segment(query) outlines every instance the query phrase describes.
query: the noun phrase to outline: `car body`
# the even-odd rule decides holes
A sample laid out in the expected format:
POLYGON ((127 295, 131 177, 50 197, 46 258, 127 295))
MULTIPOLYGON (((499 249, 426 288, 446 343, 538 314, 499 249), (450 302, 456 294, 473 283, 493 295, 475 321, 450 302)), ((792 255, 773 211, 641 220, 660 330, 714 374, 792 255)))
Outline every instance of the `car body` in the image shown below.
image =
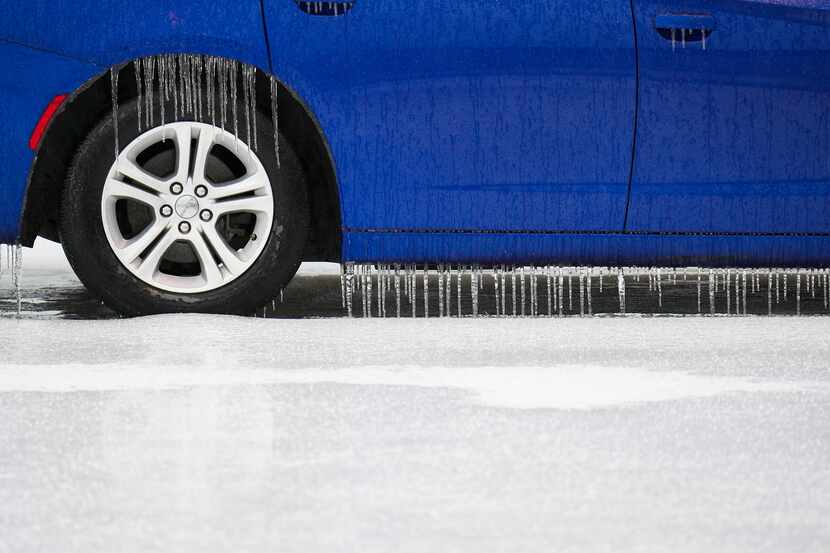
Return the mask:
MULTIPOLYGON (((143 56, 175 52, 207 54, 239 60, 278 80, 304 108, 319 130, 333 194, 327 209, 315 208, 317 234, 331 234, 325 246, 310 249, 307 258, 379 263, 480 263, 672 266, 815 267, 830 265, 830 0, 614 0, 546 2, 363 0, 341 2, 168 0, 163 2, 117 0, 105 3, 6 3, 0 26, 0 120, 5 121, 0 152, 0 240, 30 244, 38 233, 49 236, 49 188, 64 175, 57 160, 42 168, 26 143, 45 107, 56 94, 76 95, 107 76, 107 69, 143 56)), ((47 145, 57 118, 44 134, 47 145)))

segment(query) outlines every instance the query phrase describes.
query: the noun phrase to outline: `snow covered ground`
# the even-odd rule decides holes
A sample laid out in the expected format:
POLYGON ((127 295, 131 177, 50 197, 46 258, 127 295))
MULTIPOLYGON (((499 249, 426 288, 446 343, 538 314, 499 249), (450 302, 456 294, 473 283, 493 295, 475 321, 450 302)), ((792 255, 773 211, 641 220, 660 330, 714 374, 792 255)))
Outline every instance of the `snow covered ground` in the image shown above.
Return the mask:
MULTIPOLYGON (((369 320, 166 316, 119 320, 86 295, 54 250, 43 246, 25 253, 25 318, 0 318, 0 552, 179 551, 361 551, 577 551, 581 552, 664 551, 826 552, 830 537, 830 317, 719 318, 631 316, 626 318, 369 320)), ((309 267, 288 296, 340 298, 336 281, 320 266, 309 267)), ((318 303, 311 316, 337 311, 318 303)))

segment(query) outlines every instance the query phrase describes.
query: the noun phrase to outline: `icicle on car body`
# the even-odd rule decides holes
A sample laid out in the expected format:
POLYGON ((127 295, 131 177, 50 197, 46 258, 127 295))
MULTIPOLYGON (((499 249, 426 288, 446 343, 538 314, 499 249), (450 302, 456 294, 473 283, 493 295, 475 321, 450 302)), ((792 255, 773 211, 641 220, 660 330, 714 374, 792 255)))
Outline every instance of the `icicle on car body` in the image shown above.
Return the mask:
MULTIPOLYGON (((570 315, 589 316, 595 314, 597 301, 605 301, 606 285, 601 293, 595 269, 590 267, 510 266, 499 265, 490 267, 436 264, 434 275, 438 281, 437 309, 438 317, 520 316, 543 317, 570 315), (565 301, 565 286, 576 287, 578 305, 574 306, 565 301), (540 304, 548 308, 539 309, 540 304)), ((617 274, 616 296, 619 314, 625 315, 629 310, 626 304, 632 293, 639 289, 650 294, 659 310, 671 307, 667 302, 666 288, 685 286, 696 299, 695 308, 697 313, 703 313, 703 291, 707 288, 709 315, 749 315, 750 299, 767 300, 767 315, 775 315, 773 287, 778 288, 780 271, 771 269, 765 271, 736 269, 722 270, 694 268, 685 269, 612 267, 602 269, 603 273, 617 274), (641 274, 648 276, 647 284, 639 284, 641 274)), ((826 312, 830 311, 830 270, 792 270, 796 284, 796 297, 783 300, 797 314, 802 314, 805 299, 814 299, 826 312)), ((418 271, 413 268, 407 276, 406 295, 411 298, 413 316, 421 313, 428 318, 430 313, 429 279, 433 276, 427 265, 418 271), (423 286, 423 294, 416 293, 419 280, 423 286)), ((368 275, 369 288, 373 277, 380 286, 388 286, 389 265, 362 264, 358 266, 358 274, 368 275)), ((367 294, 366 288, 341 286, 348 294, 367 294)), ((389 316, 377 292, 377 311, 380 316, 389 316)), ((348 296, 341 303, 350 306, 356 299, 348 296)), ((346 274, 355 269, 346 264, 346 274)))

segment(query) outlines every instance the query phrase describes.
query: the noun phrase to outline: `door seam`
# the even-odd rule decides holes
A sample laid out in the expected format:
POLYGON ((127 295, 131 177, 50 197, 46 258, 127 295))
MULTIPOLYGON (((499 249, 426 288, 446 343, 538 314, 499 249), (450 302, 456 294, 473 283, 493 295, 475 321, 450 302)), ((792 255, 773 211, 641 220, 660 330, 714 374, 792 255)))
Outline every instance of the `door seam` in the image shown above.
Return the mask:
POLYGON ((635 0, 630 0, 630 6, 634 41, 635 71, 635 78, 634 121, 628 183, 623 228, 623 232, 628 232, 628 223, 631 200, 636 158, 638 127, 639 123, 640 101, 640 62, 638 38, 638 32, 635 8, 635 0))

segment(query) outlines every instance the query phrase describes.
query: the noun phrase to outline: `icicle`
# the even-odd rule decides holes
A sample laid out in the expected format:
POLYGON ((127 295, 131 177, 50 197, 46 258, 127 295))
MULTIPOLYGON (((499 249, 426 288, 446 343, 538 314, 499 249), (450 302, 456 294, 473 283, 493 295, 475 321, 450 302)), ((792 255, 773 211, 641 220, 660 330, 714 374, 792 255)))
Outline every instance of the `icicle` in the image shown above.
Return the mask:
POLYGON ((411 278, 412 270, 411 265, 405 264, 403 267, 403 275, 401 275, 402 283, 401 287, 403 291, 402 293, 406 300, 411 306, 413 299, 413 293, 411 287, 411 278))
POLYGON ((585 308, 584 304, 585 296, 585 284, 584 271, 580 271, 578 276, 579 282, 579 307, 580 317, 583 317, 585 314, 585 308))
POLYGON ((519 270, 520 287, 521 299, 521 307, 520 312, 522 317, 526 317, 526 287, 525 268, 521 267, 519 270))
POLYGON ((229 89, 232 115, 233 121, 234 143, 235 152, 238 150, 238 138, 239 134, 238 123, 238 95, 237 91, 238 81, 238 65, 236 61, 229 61, 229 89))
POLYGON ((500 304, 500 299, 499 270, 498 266, 494 266, 492 274, 493 280, 493 285, 495 300, 495 314, 497 317, 501 315, 500 304))
POLYGON ((17 316, 19 319, 22 314, 22 300, 21 285, 22 275, 23 253, 22 246, 18 243, 14 245, 13 256, 13 283, 15 290, 17 316))
POLYGON ((682 48, 685 49, 686 47, 686 30, 684 27, 682 30, 681 28, 682 42, 682 48))
POLYGON ((783 275, 783 301, 786 302, 788 298, 788 279, 789 273, 785 271, 783 275))
POLYGON ((137 100, 136 102, 138 119, 137 120, 139 134, 142 130, 142 115, 143 93, 143 81, 141 69, 142 64, 140 59, 136 59, 133 63, 137 89, 137 100))
POLYGON ((367 300, 367 314, 368 318, 373 318, 373 311, 372 307, 373 301, 373 268, 369 266, 367 273, 367 277, 366 284, 365 293, 367 300))
POLYGON ((204 71, 204 58, 201 56, 196 56, 195 62, 196 72, 196 90, 197 106, 198 118, 200 121, 204 121, 204 105, 202 84, 204 71))
POLYGON ((451 317, 452 295, 452 281, 451 264, 449 265, 445 265, 444 271, 445 271, 444 277, 445 293, 445 311, 447 317, 451 317))
POLYGON ((346 288, 345 284, 346 276, 346 266, 341 263, 340 269, 340 277, 341 299, 341 307, 344 308, 346 307, 346 288))
POLYGON ((727 270, 726 273, 725 290, 726 288, 726 311, 727 315, 731 315, 731 274, 730 270, 727 270))
POLYGON ((119 126, 118 113, 118 85, 119 69, 112 67, 110 68, 111 86, 111 94, 112 114, 114 138, 114 156, 117 160, 120 151, 119 144, 119 137, 118 130, 119 126))
POLYGON ((676 31, 673 27, 671 30, 671 36, 672 48, 673 52, 676 51, 676 31))
POLYGON ((626 296, 625 277, 623 269, 619 269, 618 274, 617 282, 618 288, 618 293, 620 309, 620 313, 625 316, 626 312, 626 296))
POLYGON ((569 269, 568 276, 568 293, 569 307, 569 311, 573 312, 573 274, 569 269))
POLYGON ((345 284, 344 286, 345 290, 345 301, 349 319, 353 317, 353 304, 354 282, 354 265, 351 263, 347 263, 345 269, 346 273, 345 284))
POLYGON ((705 52, 707 49, 707 36, 706 31, 705 29, 701 29, 702 41, 702 48, 705 52))
POLYGON ((662 276, 661 269, 657 267, 656 272, 656 283, 658 294, 658 304, 661 310, 663 306, 662 285, 662 276))
POLYGON ((159 85, 160 115, 160 122, 162 129, 162 141, 166 140, 165 126, 166 120, 166 100, 165 96, 166 92, 166 69, 164 61, 164 57, 160 56, 157 59, 159 85))
MULTIPOLYGON (((211 125, 216 126, 215 105, 215 92, 216 70, 216 57, 209 56, 205 61, 206 102, 206 107, 209 113, 209 117, 205 121, 209 118, 211 125)), ((177 94, 174 94, 174 98, 176 98, 177 94)))
POLYGON ((715 304, 715 295, 717 283, 716 282, 716 276, 713 270, 711 268, 709 271, 709 300, 710 314, 714 315, 716 311, 715 304))
POLYGON ((800 316, 801 312, 801 274, 799 271, 796 275, 796 295, 797 315, 800 316))
POLYGON ((536 317, 538 314, 538 297, 537 299, 538 289, 537 268, 533 267, 530 274, 531 281, 530 282, 530 292, 531 306, 530 313, 531 317, 536 317))
POLYGON ((273 122, 274 142, 275 155, 278 167, 280 167, 279 127, 279 105, 278 100, 279 84, 275 78, 271 77, 270 82, 271 104, 272 118, 273 122))
POLYGON ((480 286, 479 270, 479 266, 473 266, 471 273, 471 292, 472 314, 473 317, 478 317, 479 313, 479 284, 480 286))
POLYGON ((501 302, 501 312, 502 316, 507 316, 507 305, 506 301, 507 297, 507 290, 505 276, 505 267, 506 266, 502 265, 500 271, 501 302))
POLYGON ((744 270, 742 276, 742 287, 743 309, 743 315, 747 315, 747 272, 748 271, 744 270))
POLYGON ((255 113, 251 109, 251 95, 252 91, 250 85, 250 75, 253 71, 253 67, 246 65, 242 65, 243 100, 245 107, 246 144, 249 151, 252 149, 251 134, 251 120, 255 113))
MULTIPOLYGON (((423 271, 424 305, 424 317, 427 318, 429 317, 429 267, 425 263, 423 271)), ((413 317, 416 310, 417 299, 413 298, 412 307, 413 317)))
POLYGON ((780 304, 780 274, 777 270, 775 273, 775 293, 776 301, 775 299, 776 304, 780 304))
POLYGON ((444 274, 443 264, 438 264, 437 268, 438 278, 438 293, 439 313, 439 317, 444 317, 444 286, 443 282, 444 274))
POLYGON ((386 304, 387 280, 387 272, 386 265, 378 265, 378 306, 379 316, 386 318, 386 304))
POLYGON ((598 278, 599 276, 599 293, 602 294, 603 292, 603 274, 604 272, 602 268, 600 268, 598 278))
POLYGON ((396 318, 401 318, 401 292, 400 269, 400 265, 395 263, 394 268, 394 279, 396 314, 396 318))
POLYGON ((155 59, 151 57, 142 59, 143 68, 145 91, 145 122, 148 129, 154 127, 154 91, 155 69, 155 59))
POLYGON ((810 288, 811 298, 815 299, 816 295, 816 277, 815 270, 811 268, 810 273, 810 288))
POLYGON ((226 126, 227 118, 227 65, 226 60, 220 58, 217 61, 217 82, 219 97, 219 117, 221 129, 224 131, 226 126))
POLYGON ((697 311, 699 315, 701 312, 701 294, 702 290, 701 279, 701 269, 697 267, 697 311))
POLYGON ((516 298, 517 294, 516 285, 516 269, 515 265, 510 268, 510 285, 511 300, 513 307, 513 314, 514 318, 517 314, 516 307, 516 298))
POLYGON ((366 268, 361 266, 360 277, 360 286, 361 298, 362 316, 365 318, 369 316, 368 312, 367 297, 366 291, 367 287, 366 268))
POLYGON ((767 275, 768 282, 767 280, 767 288, 768 310, 768 315, 771 316, 773 311, 772 294, 772 289, 773 285, 772 282, 773 278, 773 274, 770 268, 767 275))
POLYGON ((552 318, 553 314, 553 309, 552 286, 552 270, 549 265, 546 269, 547 293, 547 316, 552 318))
POLYGON ((559 267, 557 271, 558 291, 557 298, 558 296, 558 316, 561 317, 563 316, 564 306, 564 280, 561 267, 559 267))
MULTIPOLYGON (((196 75, 197 71, 196 67, 197 61, 197 57, 192 55, 187 55, 187 68, 188 72, 187 74, 188 90, 190 102, 190 113, 195 119, 198 115, 198 105, 196 81, 196 75)), ((235 65, 236 62, 229 62, 230 64, 235 65)))
POLYGON ((190 81, 189 76, 190 72, 189 67, 189 57, 185 54, 181 54, 177 55, 177 67, 178 71, 177 76, 177 80, 179 84, 180 102, 181 112, 182 116, 186 115, 190 110, 190 81))
POLYGON ((456 273, 457 285, 457 291, 456 295, 457 299, 457 315, 460 319, 462 316, 462 286, 463 270, 463 266, 459 265, 456 273))
POLYGON ((588 316, 593 316, 592 301, 592 271, 589 267, 587 270, 586 282, 587 302, 587 308, 588 316))

